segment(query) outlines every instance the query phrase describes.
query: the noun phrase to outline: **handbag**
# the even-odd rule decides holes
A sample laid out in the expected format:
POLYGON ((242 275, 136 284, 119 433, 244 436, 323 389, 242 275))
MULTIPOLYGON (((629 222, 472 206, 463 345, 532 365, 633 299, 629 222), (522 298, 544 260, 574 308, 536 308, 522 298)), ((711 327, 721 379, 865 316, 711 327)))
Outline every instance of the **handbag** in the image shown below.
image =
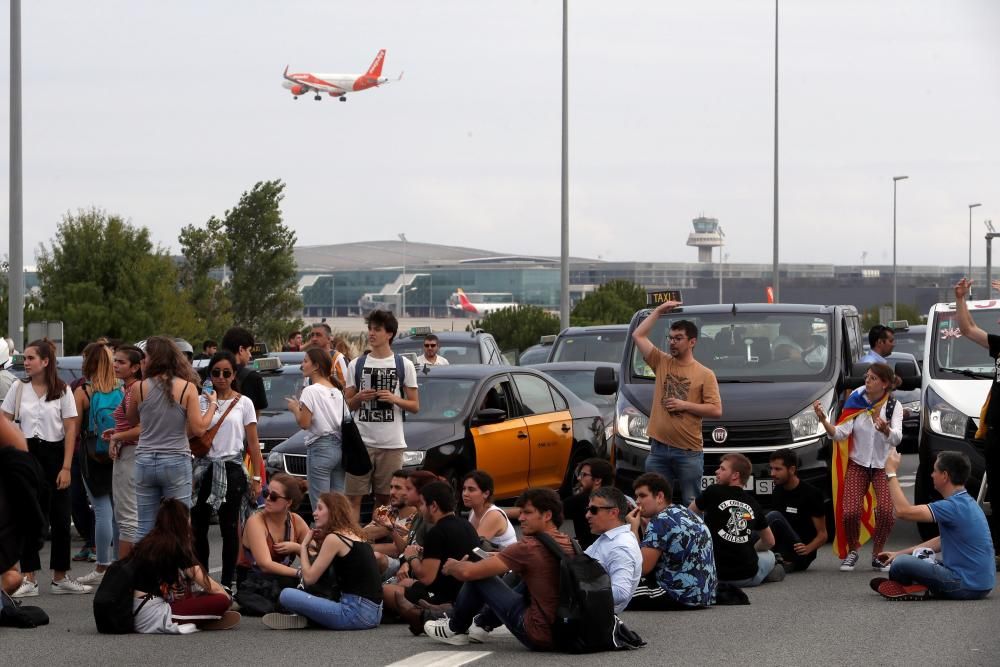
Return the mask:
POLYGON ((230 412, 239 402, 241 395, 237 392, 234 398, 230 404, 216 424, 200 436, 194 436, 189 438, 189 444, 192 455, 198 458, 206 457, 211 448, 214 438, 222 424, 230 412))
POLYGON ((342 455, 342 464, 346 473, 355 476, 365 476, 372 470, 372 463, 356 422, 346 408, 346 398, 345 396, 341 429, 342 455))

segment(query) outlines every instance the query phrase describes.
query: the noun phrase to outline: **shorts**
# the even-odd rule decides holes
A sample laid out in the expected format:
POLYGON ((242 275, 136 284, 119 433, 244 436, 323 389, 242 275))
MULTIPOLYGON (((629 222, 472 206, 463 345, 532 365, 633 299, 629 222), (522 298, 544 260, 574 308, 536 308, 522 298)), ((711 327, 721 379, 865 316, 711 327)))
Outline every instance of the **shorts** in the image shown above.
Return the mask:
POLYGON ((403 459, 406 449, 385 449, 368 446, 367 451, 372 464, 372 470, 366 475, 362 476, 346 475, 345 493, 349 496, 364 496, 371 492, 380 495, 388 495, 393 472, 402 468, 403 459))

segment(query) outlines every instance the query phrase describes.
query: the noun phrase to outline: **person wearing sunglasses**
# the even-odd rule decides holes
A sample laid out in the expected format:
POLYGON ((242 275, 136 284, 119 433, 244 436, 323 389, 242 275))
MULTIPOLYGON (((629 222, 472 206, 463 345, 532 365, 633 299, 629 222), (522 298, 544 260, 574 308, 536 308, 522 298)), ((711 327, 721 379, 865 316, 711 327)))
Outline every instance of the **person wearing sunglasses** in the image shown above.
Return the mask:
POLYGON ((437 353, 440 346, 438 337, 434 334, 429 334, 424 338, 423 345, 424 353, 416 358, 417 364, 423 366, 444 366, 449 365, 447 359, 437 353))
POLYGON ((599 562, 607 572, 610 578, 616 613, 623 611, 630 601, 637 588, 642 575, 642 558, 638 542, 627 521, 629 506, 626 496, 617 488, 610 486, 597 489, 590 497, 590 503, 587 508, 587 519, 591 532, 598 537, 584 552, 599 562))
MULTIPOLYGON (((235 356, 227 350, 215 353, 209 362, 208 371, 219 407, 209 423, 209 429, 218 427, 207 455, 194 460, 193 479, 195 501, 191 513, 195 544, 195 552, 202 563, 208 563, 210 554, 208 531, 213 511, 217 513, 222 540, 222 569, 220 581, 225 588, 231 589, 234 579, 239 544, 238 523, 243 503, 260 494, 263 463, 257 432, 257 419, 253 403, 249 398, 238 393, 235 356), (244 464, 244 441, 250 454, 253 470, 248 472, 244 464)), ((209 407, 207 397, 201 396, 202 413, 207 413, 209 407)))

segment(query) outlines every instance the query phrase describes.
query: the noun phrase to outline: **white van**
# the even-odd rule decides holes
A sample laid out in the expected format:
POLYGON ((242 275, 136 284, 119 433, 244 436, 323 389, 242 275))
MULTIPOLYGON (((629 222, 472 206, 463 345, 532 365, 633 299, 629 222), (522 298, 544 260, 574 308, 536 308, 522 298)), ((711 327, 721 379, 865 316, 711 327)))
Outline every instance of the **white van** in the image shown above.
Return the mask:
MULTIPOLYGON (((930 475, 937 453, 948 450, 964 452, 972 462, 972 474, 967 487, 973 498, 977 496, 985 465, 983 449, 985 443, 974 438, 980 422, 980 412, 990 390, 995 372, 995 362, 983 347, 966 339, 958 327, 956 307, 953 303, 936 303, 930 310, 927 322, 922 380, 922 415, 918 446, 919 462, 915 484, 915 503, 924 504, 941 498, 934 490, 930 475)), ((973 319, 980 328, 991 333, 1000 331, 1000 301, 968 301, 968 307, 973 319)), ((937 534, 935 524, 919 524, 921 534, 925 540, 937 534)))

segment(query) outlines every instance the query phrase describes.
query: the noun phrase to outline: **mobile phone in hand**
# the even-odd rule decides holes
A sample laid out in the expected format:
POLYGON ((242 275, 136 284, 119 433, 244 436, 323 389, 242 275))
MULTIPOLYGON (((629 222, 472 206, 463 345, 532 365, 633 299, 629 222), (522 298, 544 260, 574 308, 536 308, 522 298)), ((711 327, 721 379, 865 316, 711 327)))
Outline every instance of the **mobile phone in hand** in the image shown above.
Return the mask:
POLYGON ((479 561, 493 556, 490 552, 487 552, 479 547, 477 547, 472 550, 473 554, 478 557, 479 561))

